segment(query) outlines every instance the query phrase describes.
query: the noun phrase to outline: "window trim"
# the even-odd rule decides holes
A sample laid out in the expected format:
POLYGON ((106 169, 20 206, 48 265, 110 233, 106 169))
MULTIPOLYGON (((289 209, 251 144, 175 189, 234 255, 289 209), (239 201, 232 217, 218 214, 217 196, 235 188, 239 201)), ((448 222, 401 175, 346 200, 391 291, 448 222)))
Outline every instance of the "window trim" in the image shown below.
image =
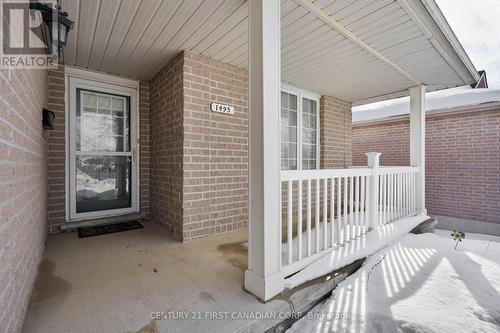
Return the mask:
MULTIPOLYGON (((286 83, 282 82, 280 93, 283 92, 297 96, 297 150, 296 154, 297 158, 297 170, 303 170, 302 165, 302 132, 303 126, 302 103, 302 99, 305 98, 316 101, 317 126, 316 133, 316 169, 305 169, 308 170, 320 170, 320 100, 321 94, 311 91, 286 83)), ((280 170, 281 168, 281 133, 280 135, 280 170)), ((281 97, 280 99, 280 122, 281 120, 281 97)), ((281 122, 280 124, 280 132, 281 130, 281 122)))

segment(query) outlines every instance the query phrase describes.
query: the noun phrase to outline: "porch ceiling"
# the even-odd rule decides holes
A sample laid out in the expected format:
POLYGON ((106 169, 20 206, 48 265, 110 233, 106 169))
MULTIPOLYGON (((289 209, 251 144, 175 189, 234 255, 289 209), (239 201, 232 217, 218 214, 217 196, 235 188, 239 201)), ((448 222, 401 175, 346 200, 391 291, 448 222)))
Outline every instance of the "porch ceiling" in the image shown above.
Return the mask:
MULTIPOLYGON (((420 84, 426 84, 429 91, 468 84, 478 79, 475 69, 433 0, 282 0, 282 80, 289 83, 358 104, 407 95, 406 88, 420 84)), ((150 80, 158 70, 181 50, 188 49, 222 62, 244 68, 248 67, 248 6, 245 0, 61 0, 61 6, 75 22, 75 28, 70 33, 64 57, 65 63, 143 80, 150 80)))

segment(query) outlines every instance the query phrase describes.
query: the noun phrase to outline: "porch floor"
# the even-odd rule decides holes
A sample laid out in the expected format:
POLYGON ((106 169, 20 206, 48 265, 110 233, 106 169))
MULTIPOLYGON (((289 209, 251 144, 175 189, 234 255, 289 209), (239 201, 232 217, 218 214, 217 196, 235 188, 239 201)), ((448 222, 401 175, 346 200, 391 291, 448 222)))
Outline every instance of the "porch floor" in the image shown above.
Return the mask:
POLYGON ((247 240, 247 230, 245 229, 185 243, 176 242, 166 237, 156 226, 146 223, 144 229, 79 239, 77 233, 49 234, 46 247, 22 332, 85 332, 232 332, 236 330, 246 331, 251 325, 257 323, 264 324, 262 320, 235 318, 205 320, 206 312, 228 311, 241 313, 287 312, 291 309, 285 300, 276 299, 264 304, 242 289, 247 260, 247 249, 240 245, 247 240), (189 319, 168 319, 156 320, 151 317, 151 312, 176 313, 189 310, 189 319), (191 311, 200 311, 203 320, 191 319, 191 311))

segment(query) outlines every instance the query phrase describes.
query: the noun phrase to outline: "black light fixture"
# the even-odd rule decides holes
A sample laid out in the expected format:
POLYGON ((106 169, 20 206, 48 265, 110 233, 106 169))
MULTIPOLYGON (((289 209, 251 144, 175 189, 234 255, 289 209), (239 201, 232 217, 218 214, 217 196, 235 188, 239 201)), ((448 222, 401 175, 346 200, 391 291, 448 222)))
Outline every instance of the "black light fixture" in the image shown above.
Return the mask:
POLYGON ((51 111, 45 108, 43 108, 42 117, 42 121, 43 129, 52 130, 54 129, 54 124, 55 116, 54 112, 51 111))
MULTIPOLYGON (((49 35, 51 39, 53 35, 54 19, 57 19, 57 45, 59 54, 61 54, 66 44, 68 32, 73 28, 74 24, 75 23, 68 18, 68 13, 61 11, 61 7, 57 4, 57 12, 56 14, 55 9, 48 5, 40 3, 35 0, 30 2, 30 9, 37 10, 41 12, 42 17, 43 21, 49 29, 49 35)), ((50 43, 53 43, 52 39, 50 43)))

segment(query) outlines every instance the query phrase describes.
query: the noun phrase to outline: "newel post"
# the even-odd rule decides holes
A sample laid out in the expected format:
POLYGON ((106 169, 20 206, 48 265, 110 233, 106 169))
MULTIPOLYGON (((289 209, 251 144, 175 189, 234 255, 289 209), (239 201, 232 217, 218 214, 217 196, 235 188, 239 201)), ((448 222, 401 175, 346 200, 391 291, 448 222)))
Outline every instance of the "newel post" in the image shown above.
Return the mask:
POLYGON ((369 179, 368 196, 368 208, 369 227, 372 231, 378 224, 378 212, 379 180, 378 182, 379 174, 379 160, 381 153, 375 152, 366 153, 368 161, 368 168, 372 169, 372 173, 369 179))

